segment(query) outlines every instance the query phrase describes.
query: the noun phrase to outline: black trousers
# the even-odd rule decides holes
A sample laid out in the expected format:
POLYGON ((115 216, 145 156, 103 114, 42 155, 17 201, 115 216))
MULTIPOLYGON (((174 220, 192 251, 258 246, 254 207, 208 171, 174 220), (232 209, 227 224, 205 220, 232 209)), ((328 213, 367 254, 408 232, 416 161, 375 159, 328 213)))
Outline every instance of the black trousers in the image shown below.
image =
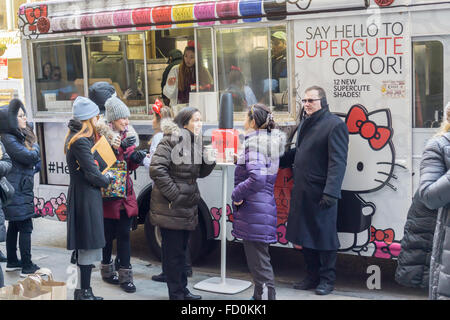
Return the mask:
POLYGON ((131 253, 130 242, 130 229, 131 231, 132 218, 129 218, 125 210, 120 210, 120 220, 112 219, 104 219, 104 228, 106 244, 103 250, 103 257, 102 264, 110 264, 113 247, 113 242, 116 237, 117 241, 117 256, 119 259, 120 267, 126 268, 130 268, 130 257, 131 253))
MULTIPOLYGON (((192 272, 192 264, 190 251, 189 246, 186 247, 185 256, 185 264, 184 268, 185 272, 192 272)), ((164 267, 162 264, 162 271, 165 275, 164 267)), ((161 260, 163 260, 163 254, 161 251, 161 260)))
POLYGON ((314 279, 320 279, 321 283, 325 282, 331 285, 334 285, 336 278, 336 267, 337 251, 324 251, 311 249, 307 248, 303 248, 303 252, 306 265, 307 269, 308 276, 314 279))
POLYGON ((22 221, 9 221, 8 225, 7 234, 6 244, 7 254, 7 259, 9 263, 18 262, 17 251, 17 240, 19 236, 19 247, 22 264, 23 267, 29 266, 32 264, 31 255, 31 235, 33 228, 32 218, 30 218, 22 221))
POLYGON ((186 260, 186 250, 190 233, 190 231, 184 230, 173 230, 162 228, 160 228, 162 239, 162 263, 164 272, 166 276, 166 282, 168 287, 169 299, 172 300, 184 300, 184 296, 188 292, 187 285, 187 277, 185 268, 186 260))

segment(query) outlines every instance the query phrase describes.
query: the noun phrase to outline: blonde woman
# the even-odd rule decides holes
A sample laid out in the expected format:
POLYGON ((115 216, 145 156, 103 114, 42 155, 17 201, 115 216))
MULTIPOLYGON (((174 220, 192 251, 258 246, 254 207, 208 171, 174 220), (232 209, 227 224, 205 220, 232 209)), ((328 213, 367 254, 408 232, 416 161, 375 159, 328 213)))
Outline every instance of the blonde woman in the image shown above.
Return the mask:
POLYGON ((84 97, 77 97, 73 105, 73 119, 68 123, 69 130, 65 140, 65 150, 70 179, 68 194, 67 242, 67 250, 75 250, 76 261, 79 268, 79 279, 78 284, 80 288, 75 289, 74 300, 102 300, 103 298, 94 296, 90 284, 92 264, 102 259, 102 249, 105 245, 103 213, 103 202, 100 188, 106 188, 111 180, 108 174, 102 175, 91 152, 98 135, 95 128, 99 113, 99 107, 89 99, 84 97))
POLYGON ((429 299, 436 300, 450 299, 450 234, 450 218, 448 205, 450 204, 450 103, 448 103, 445 109, 445 118, 438 133, 428 142, 423 155, 420 167, 420 174, 419 195, 422 202, 430 209, 436 209, 440 208, 436 222, 430 268, 430 276, 429 299))

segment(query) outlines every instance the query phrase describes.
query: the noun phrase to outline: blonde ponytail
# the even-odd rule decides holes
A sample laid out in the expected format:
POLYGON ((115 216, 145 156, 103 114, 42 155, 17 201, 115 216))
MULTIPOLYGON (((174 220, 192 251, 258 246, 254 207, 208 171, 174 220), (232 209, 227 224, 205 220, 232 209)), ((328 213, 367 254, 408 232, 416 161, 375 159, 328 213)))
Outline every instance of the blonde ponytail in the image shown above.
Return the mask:
POLYGON ((436 134, 436 136, 441 136, 450 131, 450 102, 446 104, 445 111, 445 120, 443 120, 441 125, 440 128, 436 134))

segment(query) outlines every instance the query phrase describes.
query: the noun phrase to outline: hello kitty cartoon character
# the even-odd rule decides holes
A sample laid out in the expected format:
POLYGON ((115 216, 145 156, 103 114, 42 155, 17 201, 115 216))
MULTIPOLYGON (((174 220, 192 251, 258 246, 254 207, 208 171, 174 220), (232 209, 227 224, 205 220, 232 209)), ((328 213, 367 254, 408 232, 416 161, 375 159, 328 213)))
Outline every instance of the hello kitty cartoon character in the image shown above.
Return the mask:
POLYGON ((397 179, 393 172, 395 164, 395 149, 392 141, 393 133, 391 113, 389 109, 380 109, 370 112, 361 104, 355 104, 349 110, 347 114, 336 114, 344 119, 349 131, 349 149, 346 172, 342 186, 342 197, 338 204, 338 218, 337 227, 341 246, 339 251, 350 251, 359 252, 368 246, 371 240, 371 228, 372 218, 376 211, 376 204, 364 200, 364 194, 373 193, 385 187, 391 188, 395 191, 395 187, 390 183, 391 179, 397 179))

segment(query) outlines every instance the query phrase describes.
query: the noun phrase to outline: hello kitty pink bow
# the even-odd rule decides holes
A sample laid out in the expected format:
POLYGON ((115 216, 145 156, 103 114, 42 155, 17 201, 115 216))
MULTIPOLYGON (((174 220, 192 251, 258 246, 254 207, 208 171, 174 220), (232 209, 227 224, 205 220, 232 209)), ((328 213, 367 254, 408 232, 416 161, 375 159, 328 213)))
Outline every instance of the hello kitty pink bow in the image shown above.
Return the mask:
POLYGON ((369 115, 370 115, 362 105, 357 104, 352 106, 346 117, 346 123, 350 134, 360 134, 364 139, 368 140, 371 147, 375 150, 379 150, 383 148, 389 141, 391 137, 392 133, 392 129, 384 126, 377 126, 374 122, 369 119, 369 115))

